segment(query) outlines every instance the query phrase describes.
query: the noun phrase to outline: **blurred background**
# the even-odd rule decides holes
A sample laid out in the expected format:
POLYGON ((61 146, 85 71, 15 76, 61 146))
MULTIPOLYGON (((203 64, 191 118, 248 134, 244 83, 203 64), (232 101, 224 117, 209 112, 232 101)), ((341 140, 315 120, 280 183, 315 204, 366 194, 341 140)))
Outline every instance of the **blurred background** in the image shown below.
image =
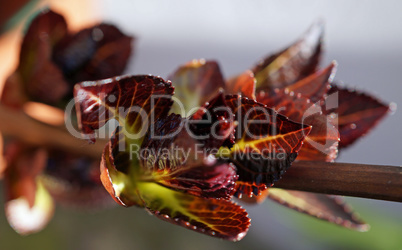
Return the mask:
MULTIPOLYGON (((338 63, 337 80, 342 81, 348 86, 371 93, 386 102, 402 104, 402 1, 315 1, 311 0, 299 1, 214 1, 210 0, 200 1, 141 1, 137 0, 67 1, 35 1, 24 16, 34 8, 48 4, 57 11, 66 15, 74 30, 100 20, 115 23, 125 32, 137 36, 134 54, 126 73, 159 75, 165 77, 179 65, 195 58, 214 59, 218 61, 226 77, 241 72, 253 65, 262 57, 277 51, 291 44, 317 19, 325 20, 326 29, 323 67, 335 59, 338 63)), ((402 249, 402 204, 355 198, 346 199, 372 227, 368 233, 354 232, 295 212, 268 201, 258 206, 245 206, 252 220, 252 225, 248 234, 242 241, 234 243, 212 238, 166 223, 149 215, 141 209, 116 207, 112 209, 96 211, 77 211, 60 207, 56 211, 55 217, 44 231, 24 238, 15 233, 6 222, 4 211, 0 211, 0 249, 23 249, 27 248, 50 249, 256 249, 337 249, 342 248, 367 249, 402 249)), ((368 135, 340 155, 338 162, 347 162, 392 165, 401 165, 402 134, 399 130, 402 123, 402 113, 398 110, 390 115, 368 135)), ((0 68, 0 82, 14 69, 21 39, 21 24, 14 27, 0 36, 0 54, 2 61, 0 68)))

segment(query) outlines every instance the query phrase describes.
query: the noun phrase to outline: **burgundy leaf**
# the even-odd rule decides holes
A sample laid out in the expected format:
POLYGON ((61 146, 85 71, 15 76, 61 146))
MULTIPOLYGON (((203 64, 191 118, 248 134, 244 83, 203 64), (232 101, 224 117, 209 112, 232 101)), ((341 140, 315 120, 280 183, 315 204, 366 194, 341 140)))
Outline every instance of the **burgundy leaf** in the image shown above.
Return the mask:
POLYGON ((230 199, 234 192, 235 183, 237 179, 236 169, 232 164, 224 162, 219 162, 212 157, 211 157, 204 160, 200 166, 183 165, 181 169, 172 172, 165 177, 166 173, 160 174, 160 179, 159 183, 171 189, 204 198, 223 199, 230 199))
POLYGON ((327 93, 330 88, 330 82, 331 84, 334 76, 335 76, 336 68, 337 63, 333 62, 327 67, 308 76, 285 88, 285 93, 292 93, 292 92, 296 95, 298 94, 309 99, 311 102, 315 103, 323 99, 325 94, 327 93))
POLYGON ((262 104, 252 100, 238 96, 226 96, 226 102, 231 110, 238 124, 236 128, 235 138, 236 138, 235 144, 230 151, 230 160, 236 165, 239 176, 237 184, 237 190, 235 195, 239 197, 243 194, 250 196, 253 194, 257 195, 275 182, 280 179, 281 175, 287 170, 295 159, 303 143, 304 138, 309 134, 311 128, 309 126, 296 123, 291 121, 262 104))
POLYGON ((140 75, 136 76, 130 76, 118 77, 91 82, 83 82, 76 85, 74 94, 75 98, 77 114, 79 121, 79 125, 85 137, 95 142, 94 130, 100 128, 108 121, 113 118, 117 119, 121 126, 125 126, 125 131, 133 136, 146 132, 147 127, 145 125, 152 120, 156 121, 158 117, 166 115, 172 104, 171 97, 174 90, 170 82, 166 82, 161 78, 148 75, 140 75))
POLYGON ((34 18, 29 27, 23 41, 20 53, 20 63, 15 73, 6 80, 4 91, 2 95, 2 103, 11 106, 20 108, 27 100, 40 101, 50 104, 54 104, 68 92, 68 84, 64 81, 62 73, 51 60, 52 54, 52 47, 64 37, 67 33, 67 24, 62 16, 52 11, 44 10, 34 18))
POLYGON ((357 215, 352 210, 350 206, 345 203, 341 197, 331 196, 306 192, 271 188, 268 192, 268 197, 272 200, 292 209, 329 222, 337 224, 341 226, 360 231, 366 231, 369 229, 369 225, 359 219, 357 215))
POLYGON ((230 163, 220 162, 206 151, 204 145, 201 144, 188 133, 186 123, 189 120, 184 120, 178 115, 172 114, 166 118, 160 118, 151 129, 154 133, 150 132, 143 142, 142 149, 146 149, 145 153, 141 159, 141 165, 146 173, 148 173, 158 183, 175 190, 206 198, 221 198, 230 199, 234 191, 234 186, 237 179, 236 169, 230 163), (164 138, 157 139, 155 136, 164 138))
POLYGON ((106 24, 101 24, 90 28, 82 30, 76 34, 67 36, 55 47, 53 57, 54 60, 63 71, 70 84, 74 84, 81 81, 92 81, 111 77, 122 74, 124 70, 132 51, 132 45, 133 38, 122 33, 119 29, 112 25, 106 24))
POLYGON ((234 128, 235 126, 231 111, 227 105, 223 93, 220 93, 208 102, 190 117, 189 125, 190 124, 189 128, 194 135, 200 137, 199 141, 203 143, 203 148, 206 150, 216 150, 223 146, 232 147, 234 143, 234 128))
POLYGON ((57 106, 64 106, 72 97, 73 85, 79 81, 101 79, 121 74, 125 68, 132 50, 131 46, 132 38, 124 34, 112 25, 103 24, 83 30, 75 35, 68 34, 67 23, 61 15, 49 10, 44 10, 33 19, 23 40, 18 68, 7 80, 2 97, 2 103, 14 107, 20 108, 26 101, 35 101, 57 106))
MULTIPOLYGON (((344 148, 350 145, 363 136, 381 120, 390 110, 390 106, 375 98, 365 93, 354 91, 334 85, 331 86, 333 87, 329 90, 328 95, 337 94, 339 98, 335 98, 338 102, 335 108, 331 108, 325 111, 329 116, 333 113, 338 118, 333 120, 337 122, 340 134, 340 147, 344 148)), ((334 104, 326 103, 327 106, 334 106, 334 104)))
POLYGON ((292 120, 307 125, 311 125, 312 127, 311 131, 306 138, 306 142, 301 149, 299 153, 298 160, 306 160, 331 161, 335 160, 338 152, 339 132, 335 126, 334 121, 330 116, 323 113, 320 106, 311 102, 309 99, 301 96, 301 94, 296 95, 292 93, 285 94, 287 89, 277 92, 278 98, 264 98, 267 96, 260 94, 262 93, 257 94, 257 100, 265 104, 268 104, 281 114, 286 116, 292 120))
POLYGON ((52 47, 62 40, 67 34, 67 24, 63 16, 49 10, 43 10, 33 19, 26 33, 21 47, 20 58, 20 64, 18 68, 23 78, 24 82, 28 82, 29 78, 35 71, 38 66, 38 62, 46 61, 51 59, 52 51, 52 47))

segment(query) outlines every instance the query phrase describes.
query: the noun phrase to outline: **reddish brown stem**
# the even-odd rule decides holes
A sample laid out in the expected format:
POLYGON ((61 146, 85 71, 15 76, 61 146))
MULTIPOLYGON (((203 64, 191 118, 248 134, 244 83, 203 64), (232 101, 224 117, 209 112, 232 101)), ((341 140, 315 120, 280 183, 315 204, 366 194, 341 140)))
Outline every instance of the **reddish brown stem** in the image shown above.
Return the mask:
MULTIPOLYGON (((402 202, 402 167, 344 163, 331 163, 308 161, 295 162, 282 179, 275 184, 275 187, 303 191, 328 194, 350 196, 395 201, 402 202)), ((77 154, 91 157, 95 159, 100 159, 106 141, 100 140, 94 145, 88 145, 86 141, 75 137, 71 135, 64 129, 48 125, 37 121, 29 117, 21 111, 15 111, 0 105, 0 130, 4 135, 16 138, 30 144, 50 148, 56 148, 77 154)))
POLYGON ((332 163, 307 161, 294 162, 281 181, 276 182, 275 187, 287 189, 337 195, 341 195, 358 197, 402 202, 402 167, 398 166, 369 165, 363 164, 341 163, 332 163))
POLYGON ((0 104, 0 130, 5 136, 9 136, 20 140, 30 144, 51 149, 55 148, 73 153, 78 155, 82 155, 99 159, 102 153, 102 151, 106 142, 99 140, 93 145, 89 145, 87 141, 72 136, 65 128, 53 126, 40 122, 30 117, 21 111, 8 108, 0 104))

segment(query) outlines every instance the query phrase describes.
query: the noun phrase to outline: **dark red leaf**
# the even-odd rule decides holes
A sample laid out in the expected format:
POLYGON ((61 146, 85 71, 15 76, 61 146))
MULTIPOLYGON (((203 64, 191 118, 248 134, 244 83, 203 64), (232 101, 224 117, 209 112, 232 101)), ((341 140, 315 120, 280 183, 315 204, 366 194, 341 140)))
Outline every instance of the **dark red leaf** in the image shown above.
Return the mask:
POLYGON ((160 118, 152 129, 154 133, 150 132, 143 142, 142 147, 145 152, 140 159, 141 165, 145 172, 144 175, 149 174, 155 182, 175 190, 206 198, 222 198, 229 199, 233 195, 235 182, 237 179, 236 169, 230 163, 220 162, 205 149, 205 145, 201 144, 188 133, 186 123, 189 120, 184 120, 178 115, 172 114, 166 118, 160 118), (160 139, 155 137, 163 137, 160 139))
POLYGON ((341 197, 297 191, 279 189, 275 188, 270 188, 268 192, 268 198, 292 209, 329 222, 337 224, 341 226, 360 231, 366 231, 369 229, 369 225, 359 219, 357 215, 353 212, 351 207, 345 203, 341 197))
POLYGON ((363 136, 372 128, 388 113, 390 109, 389 105, 385 104, 381 101, 365 93, 354 91, 334 85, 332 87, 328 93, 329 96, 335 94, 338 98, 333 99, 339 103, 331 103, 327 102, 326 104, 329 109, 324 111, 329 115, 334 114, 337 118, 334 119, 338 126, 340 134, 340 148, 347 147, 363 136))
POLYGON ((313 104, 323 99, 325 94, 327 93, 329 89, 336 71, 336 62, 332 62, 328 67, 314 73, 300 80, 293 84, 292 84, 285 88, 285 93, 292 93, 292 92, 296 95, 300 94, 300 95, 309 99, 313 104))
POLYGON ((101 24, 90 28, 82 30, 74 35, 66 36, 54 49, 53 59, 64 73, 71 85, 81 81, 92 81, 111 77, 122 74, 132 52, 132 44, 133 38, 124 34, 113 25, 105 24, 101 24))
POLYGON ((234 130, 235 124, 230 110, 226 103, 223 93, 219 93, 216 97, 212 99, 208 102, 190 117, 189 126, 190 131, 196 136, 199 137, 198 141, 202 142, 204 150, 214 150, 218 149, 222 146, 232 147, 234 143, 234 130))
POLYGON ((25 35, 22 45, 20 55, 20 64, 18 68, 23 78, 24 82, 29 82, 29 77, 32 76, 38 67, 38 62, 47 61, 51 59, 52 52, 52 48, 66 36, 68 31, 67 28, 67 24, 63 16, 49 10, 44 10, 36 16, 32 21, 25 35))
POLYGON ((172 171, 169 178, 161 175, 159 183, 171 189, 204 198, 221 199, 230 199, 235 191, 235 183, 237 179, 236 169, 232 164, 224 162, 219 162, 212 157, 204 160, 200 166, 183 165, 181 170, 172 171))
POLYGON ((275 181, 279 180, 281 176, 295 159, 303 143, 305 137, 309 134, 311 127, 293 122, 262 104, 252 100, 238 96, 226 96, 226 102, 231 110, 238 124, 236 128, 235 138, 236 138, 235 144, 229 152, 222 152, 223 156, 229 154, 230 159, 236 166, 238 171, 239 177, 237 184, 237 190, 235 195, 239 197, 243 194, 250 196, 253 194, 258 195, 275 181))
POLYGON ((38 14, 31 23, 22 43, 19 66, 13 74, 6 82, 1 102, 9 106, 20 108, 26 101, 35 101, 57 106, 64 106, 72 97, 73 86, 77 81, 96 80, 114 76, 122 73, 128 61, 131 51, 132 38, 125 35, 112 25, 102 24, 82 31, 74 35, 69 35, 65 19, 60 15, 52 11, 46 10, 38 14))
POLYGON ((62 16, 52 11, 45 10, 38 14, 31 23, 23 41, 20 53, 20 62, 16 71, 6 82, 4 91, 2 95, 2 103, 15 107, 21 107, 27 100, 40 101, 50 104, 54 104, 68 92, 68 84, 64 81, 62 73, 51 60, 52 54, 52 47, 64 37, 67 33, 67 24, 62 16))
POLYGON ((152 119, 155 121, 158 117, 166 115, 172 104, 171 97, 174 90, 170 82, 166 82, 161 78, 148 75, 139 75, 135 76, 130 76, 118 77, 91 82, 84 82, 77 84, 74 91, 77 114, 79 121, 79 125, 85 137, 95 142, 94 130, 100 128, 110 119, 115 118, 119 121, 120 125, 125 127, 125 133, 131 133, 131 137, 138 137, 137 139, 144 135, 152 119))
MULTIPOLYGON (((145 150, 140 160, 143 169, 147 172, 162 171, 166 170, 171 171, 181 165, 187 156, 185 151, 190 150, 192 155, 195 155, 194 148, 195 150, 196 141, 186 133, 185 125, 186 119, 183 119, 180 115, 174 114, 170 114, 169 116, 158 119, 150 128, 142 143, 141 148, 145 150), (175 152, 176 149, 180 151, 175 152)), ((203 161, 200 158, 198 162, 203 161)))
POLYGON ((322 112, 321 106, 313 103, 308 99, 299 95, 292 93, 287 94, 286 89, 281 91, 277 92, 277 98, 266 98, 266 96, 261 94, 262 93, 257 94, 257 100, 265 104, 268 104, 281 114, 286 116, 292 120, 307 125, 311 125, 312 127, 311 131, 306 138, 305 144, 304 144, 299 153, 298 160, 307 160, 332 161, 336 159, 338 151, 339 133, 332 118, 322 112))

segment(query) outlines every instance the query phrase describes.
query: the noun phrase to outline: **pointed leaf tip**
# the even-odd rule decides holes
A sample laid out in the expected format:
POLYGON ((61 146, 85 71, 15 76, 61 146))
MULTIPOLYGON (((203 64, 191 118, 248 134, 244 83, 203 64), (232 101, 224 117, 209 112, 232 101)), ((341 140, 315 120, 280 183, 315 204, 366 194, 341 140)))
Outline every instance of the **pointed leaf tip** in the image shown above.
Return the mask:
POLYGON ((271 95, 276 88, 283 88, 315 72, 319 64, 321 57, 322 48, 323 26, 318 22, 313 25, 301 38, 291 45, 283 50, 273 55, 266 57, 252 69, 256 79, 256 91, 264 90, 271 95))
POLYGON ((359 219, 357 215, 353 212, 351 207, 345 203, 341 197, 337 196, 331 196, 320 194, 298 191, 286 190, 275 188, 270 188, 268 194, 268 198, 280 204, 305 214, 351 229, 364 232, 369 230, 369 225, 359 219))
POLYGON ((336 84, 332 84, 331 88, 328 93, 328 96, 335 96, 332 99, 327 101, 323 106, 323 110, 326 114, 335 116, 334 123, 338 126, 340 135, 340 140, 339 144, 340 148, 345 148, 352 144, 367 133, 378 124, 378 122, 384 118, 386 114, 390 112, 391 105, 386 104, 374 97, 366 93, 337 86, 336 84))

